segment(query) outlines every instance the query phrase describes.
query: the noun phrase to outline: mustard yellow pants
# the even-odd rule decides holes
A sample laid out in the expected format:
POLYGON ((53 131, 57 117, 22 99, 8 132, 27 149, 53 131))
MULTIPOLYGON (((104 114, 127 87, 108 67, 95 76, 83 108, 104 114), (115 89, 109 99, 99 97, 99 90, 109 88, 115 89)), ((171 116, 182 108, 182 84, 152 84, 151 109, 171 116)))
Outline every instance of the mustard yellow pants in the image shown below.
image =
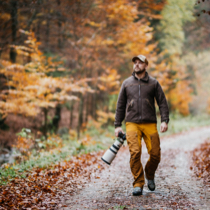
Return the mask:
POLYGON ((145 168, 145 172, 146 178, 150 180, 154 179, 155 172, 157 168, 160 161, 161 152, 160 151, 160 141, 156 123, 150 123, 140 124, 128 122, 126 124, 126 139, 129 147, 130 155, 130 165, 131 171, 134 177, 133 187, 139 187, 143 188, 145 181, 143 168, 141 162, 141 142, 143 136, 143 138, 145 143, 150 157, 146 164, 145 168))

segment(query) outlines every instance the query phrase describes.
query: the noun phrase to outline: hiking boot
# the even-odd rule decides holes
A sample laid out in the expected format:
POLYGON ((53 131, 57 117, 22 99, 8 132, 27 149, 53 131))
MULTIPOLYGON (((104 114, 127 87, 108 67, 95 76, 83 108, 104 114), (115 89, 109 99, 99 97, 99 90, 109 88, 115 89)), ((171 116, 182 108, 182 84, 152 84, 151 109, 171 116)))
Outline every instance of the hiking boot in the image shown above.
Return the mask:
POLYGON ((147 185, 149 189, 149 190, 154 191, 155 189, 155 184, 154 179, 152 180, 147 180, 147 185))
POLYGON ((142 193, 143 189, 139 187, 135 187, 133 191, 133 195, 135 196, 142 195, 142 193))

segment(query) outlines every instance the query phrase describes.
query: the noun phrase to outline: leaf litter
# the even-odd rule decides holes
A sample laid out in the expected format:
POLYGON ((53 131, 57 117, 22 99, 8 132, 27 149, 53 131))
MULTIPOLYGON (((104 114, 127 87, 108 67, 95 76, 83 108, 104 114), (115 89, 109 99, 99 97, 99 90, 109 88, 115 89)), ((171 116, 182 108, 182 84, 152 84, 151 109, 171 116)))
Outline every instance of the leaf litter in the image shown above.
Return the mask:
POLYGON ((46 168, 36 168, 34 169, 26 175, 26 178, 15 178, 9 183, 5 186, 0 186, 0 209, 9 209, 13 210, 20 209, 30 209, 34 210, 39 209, 57 209, 58 206, 65 207, 65 205, 61 205, 63 199, 74 194, 83 188, 84 184, 88 182, 91 178, 92 174, 97 171, 99 172, 104 169, 100 158, 103 152, 102 151, 98 152, 93 152, 89 154, 85 154, 80 156, 74 157, 69 161, 61 162, 56 165, 46 168))

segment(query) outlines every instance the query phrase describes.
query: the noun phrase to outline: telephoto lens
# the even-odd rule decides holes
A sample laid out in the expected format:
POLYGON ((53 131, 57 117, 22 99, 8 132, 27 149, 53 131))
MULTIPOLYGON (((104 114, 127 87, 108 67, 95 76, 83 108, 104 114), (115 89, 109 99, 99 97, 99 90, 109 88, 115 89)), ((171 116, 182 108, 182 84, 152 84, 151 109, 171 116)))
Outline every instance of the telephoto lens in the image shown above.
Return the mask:
POLYGON ((110 165, 116 156, 116 155, 120 148, 123 144, 126 139, 126 134, 124 134, 121 132, 119 132, 118 137, 114 143, 104 154, 101 159, 106 163, 109 165, 110 165))

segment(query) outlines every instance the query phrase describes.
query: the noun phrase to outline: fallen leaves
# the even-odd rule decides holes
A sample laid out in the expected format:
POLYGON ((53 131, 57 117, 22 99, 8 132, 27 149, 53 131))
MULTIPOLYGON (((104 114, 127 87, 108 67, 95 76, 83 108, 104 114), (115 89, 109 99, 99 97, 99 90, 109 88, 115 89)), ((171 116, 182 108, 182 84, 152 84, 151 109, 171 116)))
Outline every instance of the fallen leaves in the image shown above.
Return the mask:
POLYGON ((206 139, 208 140, 200 146, 201 147, 195 149, 192 153, 193 157, 192 157, 194 165, 189 168, 194 171, 197 177, 202 178, 203 178, 204 182, 210 182, 210 147, 210 139, 206 139))
POLYGON ((16 178, 7 185, 0 187, 0 203, 1 209, 43 209, 56 209, 60 202, 67 194, 72 195, 76 192, 83 187, 84 183, 87 183, 90 179, 93 172, 97 171, 101 171, 104 167, 99 157, 103 156, 103 152, 92 152, 92 153, 84 155, 78 157, 74 157, 69 161, 65 161, 51 167, 43 169, 38 168, 34 169, 31 173, 27 174, 27 179, 16 178))

